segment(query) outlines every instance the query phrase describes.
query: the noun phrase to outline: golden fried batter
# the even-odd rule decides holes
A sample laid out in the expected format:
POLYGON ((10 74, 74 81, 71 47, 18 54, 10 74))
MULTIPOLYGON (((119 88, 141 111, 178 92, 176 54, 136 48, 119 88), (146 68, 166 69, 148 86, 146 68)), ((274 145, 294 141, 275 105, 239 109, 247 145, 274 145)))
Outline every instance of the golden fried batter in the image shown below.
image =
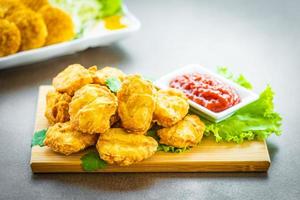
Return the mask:
POLYGON ((116 114, 117 106, 117 100, 116 96, 112 93, 110 91, 107 87, 94 84, 90 84, 83 86, 80 90, 76 91, 69 106, 69 110, 70 118, 72 125, 75 129, 87 133, 94 134, 99 133, 103 133, 110 128, 111 117, 116 114))
POLYGON ((154 95, 155 89, 151 82, 144 80, 141 76, 137 75, 130 75, 125 78, 120 89, 117 94, 118 100, 118 113, 120 117, 122 123, 122 127, 129 131, 134 132, 145 133, 149 128, 151 124, 152 118, 153 113, 155 108, 155 100, 154 95))
POLYGON ((184 116, 188 113, 189 107, 186 96, 185 97, 184 93, 179 90, 169 88, 171 89, 161 90, 157 92, 156 105, 153 118, 158 124, 164 127, 169 127, 175 124, 179 121, 183 119, 184 116))
POLYGON ((0 19, 0 57, 12 54, 17 52, 19 48, 21 43, 21 39, 20 32, 16 25, 13 23, 9 22, 9 21, 4 19, 0 19))
POLYGON ((60 93, 52 90, 48 92, 46 98, 46 107, 45 116, 50 124, 54 124, 58 122, 64 122, 69 121, 69 114, 68 112, 69 108, 69 104, 71 101, 71 96, 65 93, 60 93))
POLYGON ((52 83, 55 89, 60 92, 65 92, 68 94, 72 96, 76 90, 87 84, 92 83, 93 79, 92 80, 92 76, 88 70, 79 64, 74 64, 69 66, 61 72, 53 79, 52 83))
POLYGON ((18 0, 0 0, 0 18, 4 18, 9 16, 15 12, 19 10, 23 10, 28 8, 26 7, 18 0))
POLYGON ((20 0, 23 4, 27 6, 31 9, 35 11, 37 11, 43 7, 43 6, 48 5, 49 5, 48 2, 48 0, 20 0))
POLYGON ((48 35, 46 39, 46 45, 49 45, 59 43, 66 41, 68 41, 74 38, 75 34, 73 22, 70 16, 66 13, 60 9, 58 8, 51 7, 50 5, 47 5, 42 7, 38 12, 42 15, 47 27, 48 31, 48 35))
POLYGON ((72 128, 69 122, 65 122, 67 123, 58 123, 53 126, 50 126, 47 131, 45 141, 44 139, 44 144, 52 149, 53 151, 61 153, 67 155, 77 152, 78 152, 90 146, 94 145, 97 141, 98 135, 92 135, 83 133, 72 129, 72 128))
POLYGON ((97 71, 96 70, 93 78, 94 82, 95 83, 99 83, 97 84, 105 85, 106 80, 109 78, 113 77, 118 78, 122 82, 126 75, 120 70, 116 68, 109 67, 107 66, 97 71))
POLYGON ((101 158, 111 164, 116 164, 122 166, 127 166, 137 162, 141 161, 150 157, 156 152, 158 145, 155 139, 151 137, 142 135, 131 134, 127 133, 124 129, 118 128, 111 128, 105 133, 100 135, 96 146, 98 151, 101 158))
POLYGON ((23 9, 25 10, 18 10, 14 12, 9 16, 6 19, 16 24, 16 25, 20 31, 21 35, 21 45, 20 50, 27 50, 31 49, 38 48, 44 45, 46 40, 47 34, 47 29, 43 19, 41 15, 32 11, 28 9, 23 9))
POLYGON ((168 128, 164 128, 157 131, 157 133, 160 138, 160 139, 159 143, 168 145, 180 148, 189 147, 195 146, 196 145, 201 141, 205 127, 205 124, 200 120, 198 116, 194 115, 187 115, 184 119, 173 126, 168 128))

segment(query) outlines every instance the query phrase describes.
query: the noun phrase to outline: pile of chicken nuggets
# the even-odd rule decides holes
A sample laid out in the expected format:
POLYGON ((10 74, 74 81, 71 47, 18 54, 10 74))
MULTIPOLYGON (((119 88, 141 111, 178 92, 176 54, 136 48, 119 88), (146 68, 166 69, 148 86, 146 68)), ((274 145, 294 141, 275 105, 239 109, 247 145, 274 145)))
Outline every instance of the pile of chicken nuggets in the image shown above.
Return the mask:
POLYGON ((148 158, 155 154, 159 143, 179 148, 193 147, 201 141, 205 127, 204 123, 200 120, 198 116, 188 114, 189 106, 187 99, 181 91, 173 89, 158 90, 151 81, 145 80, 141 75, 127 75, 118 69, 110 67, 105 67, 99 70, 94 66, 87 69, 79 64, 74 64, 69 66, 61 72, 52 81, 53 89, 49 91, 46 97, 46 108, 45 115, 49 122, 50 126, 47 131, 44 144, 49 147, 54 151, 67 155, 78 152, 90 146, 95 145, 101 158, 110 164, 114 164, 122 166, 127 166, 148 158), (112 92, 106 84, 107 80, 113 78, 120 80, 121 86, 117 92, 112 92), (157 136, 161 139, 157 140, 146 134, 152 126, 158 126, 157 136))
POLYGON ((75 34, 73 21, 69 15, 60 9, 50 5, 47 0, 0 0, 0 57, 1 57, 13 54, 19 51, 23 51, 37 48, 70 40, 74 38, 75 34))

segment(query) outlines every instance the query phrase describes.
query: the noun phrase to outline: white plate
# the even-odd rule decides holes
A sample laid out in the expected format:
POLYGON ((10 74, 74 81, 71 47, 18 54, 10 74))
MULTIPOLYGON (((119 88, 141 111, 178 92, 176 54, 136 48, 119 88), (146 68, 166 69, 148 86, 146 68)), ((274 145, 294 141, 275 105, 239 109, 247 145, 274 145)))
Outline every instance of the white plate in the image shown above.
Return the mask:
POLYGON ((103 22, 99 22, 99 23, 87 36, 67 42, 57 44, 43 47, 31 50, 21 52, 11 55, 4 57, 0 57, 0 69, 8 68, 14 66, 28 64, 52 58, 60 56, 72 54, 76 52, 82 51, 90 47, 105 46, 111 43, 129 36, 130 35, 140 29, 140 23, 138 19, 133 15, 129 12, 125 5, 123 6, 124 16, 122 20, 127 26, 126 28, 117 30, 107 30, 103 28, 103 22))
POLYGON ((193 111, 211 121, 218 122, 223 120, 232 115, 236 111, 242 107, 258 99, 258 95, 251 91, 246 89, 230 80, 227 79, 201 66, 196 64, 191 64, 193 65, 188 65, 170 73, 162 77, 154 83, 158 88, 165 89, 169 88, 169 84, 171 80, 180 75, 193 73, 197 72, 201 74, 207 74, 227 84, 237 91, 238 95, 240 96, 241 102, 221 112, 213 112, 191 100, 188 101, 193 111))

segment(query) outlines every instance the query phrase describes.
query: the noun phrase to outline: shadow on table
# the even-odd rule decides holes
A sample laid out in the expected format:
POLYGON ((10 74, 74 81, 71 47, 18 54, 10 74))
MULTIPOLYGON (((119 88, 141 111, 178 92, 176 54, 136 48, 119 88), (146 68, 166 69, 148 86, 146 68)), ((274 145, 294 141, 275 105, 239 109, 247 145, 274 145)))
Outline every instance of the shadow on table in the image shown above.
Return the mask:
POLYGON ((44 84, 50 84, 53 77, 59 72, 71 64, 78 63, 86 67, 96 65, 100 68, 108 65, 117 67, 121 67, 122 70, 126 70, 125 65, 130 62, 130 57, 124 49, 116 44, 110 46, 93 48, 77 53, 70 55, 54 58, 49 60, 27 65, 6 69, 0 70, 1 90, 22 90, 22 88, 27 87, 37 86, 44 84))

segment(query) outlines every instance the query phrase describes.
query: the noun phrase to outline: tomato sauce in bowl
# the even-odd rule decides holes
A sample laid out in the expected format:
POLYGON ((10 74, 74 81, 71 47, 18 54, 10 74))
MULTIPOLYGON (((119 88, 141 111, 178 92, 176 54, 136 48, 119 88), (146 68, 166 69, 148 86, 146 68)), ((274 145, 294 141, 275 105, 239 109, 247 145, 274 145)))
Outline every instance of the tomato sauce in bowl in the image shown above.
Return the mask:
POLYGON ((188 98, 200 105, 214 112, 220 112, 225 110, 239 103, 241 100, 238 94, 233 88, 219 80, 210 76, 211 75, 196 73, 192 73, 190 74, 186 74, 178 76, 171 80, 169 84, 170 87, 178 89, 184 92, 188 98))

